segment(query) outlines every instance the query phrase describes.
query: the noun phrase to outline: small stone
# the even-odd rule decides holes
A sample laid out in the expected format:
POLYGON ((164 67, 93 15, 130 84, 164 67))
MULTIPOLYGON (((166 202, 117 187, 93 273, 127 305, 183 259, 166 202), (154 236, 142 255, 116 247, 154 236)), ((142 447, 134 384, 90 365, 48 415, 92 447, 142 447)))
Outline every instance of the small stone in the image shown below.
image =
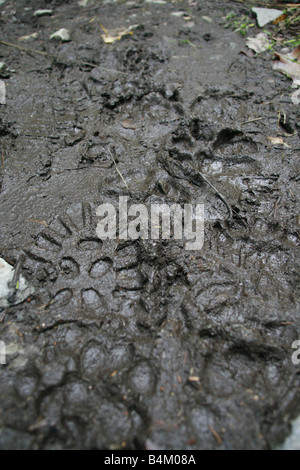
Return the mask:
POLYGON ((150 4, 163 5, 167 3, 166 1, 162 0, 145 0, 145 1, 146 4, 150 4))
POLYGON ((172 16, 181 18, 180 17, 186 16, 186 13, 182 11, 175 11, 177 12, 172 12, 171 15, 172 16))
POLYGON ((159 180, 158 183, 158 189, 165 195, 167 195, 169 193, 170 189, 169 183, 165 180, 159 180))
POLYGON ((178 85, 173 83, 170 83, 166 85, 165 90, 165 95, 167 99, 170 99, 175 98, 178 93, 178 85))
POLYGON ((207 16, 202 16, 202 19, 207 22, 210 23, 214 22, 213 21, 213 19, 207 16))
POLYGON ((18 38, 18 41, 28 41, 36 39, 38 36, 38 32, 34 32, 36 33, 33 33, 29 35, 22 36, 18 38))
POLYGON ((33 15, 34 17, 51 16, 53 14, 53 10, 49 10, 43 9, 45 10, 39 10, 35 11, 33 15))
POLYGON ((4 62, 0 62, 0 78, 9 78, 10 74, 9 72, 10 72, 7 67, 5 63, 4 62))
POLYGON ((68 30, 64 28, 62 28, 50 36, 50 39, 60 40, 63 42, 67 42, 71 41, 71 39, 70 34, 68 30))
POLYGON ((17 323, 21 323, 25 321, 25 319, 24 315, 20 314, 18 314, 16 320, 17 323))

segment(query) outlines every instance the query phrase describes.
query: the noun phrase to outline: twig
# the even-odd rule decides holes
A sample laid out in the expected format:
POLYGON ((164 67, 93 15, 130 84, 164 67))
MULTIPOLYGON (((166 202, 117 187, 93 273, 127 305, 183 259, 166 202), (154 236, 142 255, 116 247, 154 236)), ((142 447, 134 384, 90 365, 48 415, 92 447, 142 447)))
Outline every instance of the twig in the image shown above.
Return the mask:
POLYGON ((108 149, 115 166, 116 169, 118 173, 125 185, 129 193, 130 193, 130 190, 124 178, 119 170, 114 157, 112 153, 110 148, 108 149))
MULTIPOLYGON (((33 53, 41 55, 47 57, 51 57, 57 60, 58 59, 56 55, 46 52, 33 49, 27 48, 11 43, 4 41, 0 41, 0 44, 6 45, 6 46, 15 48, 27 53, 31 54, 33 53)), ((121 74, 125 75, 127 73, 113 69, 112 69, 101 66, 91 63, 79 60, 74 60, 71 62, 95 68, 97 67, 107 71, 121 74)))
POLYGON ((39 54, 45 56, 50 55, 52 55, 46 52, 33 49, 27 48, 22 47, 22 46, 11 43, 4 41, 0 41, 0 44, 6 45, 6 46, 15 48, 28 53, 34 53, 39 54))
POLYGON ((13 303, 14 300, 17 293, 20 276, 21 273, 20 273, 22 265, 24 261, 25 257, 22 253, 17 261, 12 280, 8 283, 9 291, 8 303, 13 303))
POLYGON ((97 166, 92 164, 89 166, 78 167, 72 168, 64 168, 63 171, 76 171, 88 169, 92 169, 96 168, 99 169, 103 169, 101 170, 105 169, 105 168, 101 166, 97 166))
POLYGON ((240 124, 243 125, 254 122, 258 121, 263 119, 263 117, 261 117, 257 118, 251 119, 240 124))
POLYGON ((199 174, 204 181, 214 190, 217 195, 222 201, 226 206, 229 213, 230 221, 233 217, 233 215, 232 210, 229 204, 225 198, 210 181, 199 171, 198 172, 199 174))
POLYGON ((3 323, 4 320, 6 315, 6 309, 2 309, 0 309, 0 313, 2 313, 2 310, 3 310, 3 313, 0 319, 0 323, 3 323))

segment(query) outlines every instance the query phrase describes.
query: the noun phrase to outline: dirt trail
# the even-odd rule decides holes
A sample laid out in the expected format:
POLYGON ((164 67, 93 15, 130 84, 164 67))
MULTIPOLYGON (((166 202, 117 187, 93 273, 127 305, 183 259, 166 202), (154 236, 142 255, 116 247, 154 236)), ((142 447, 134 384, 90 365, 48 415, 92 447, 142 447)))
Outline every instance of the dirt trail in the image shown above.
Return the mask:
MULTIPOLYGON (((7 103, 0 106, 1 167, 0 178, 1 231, 0 256, 12 264, 25 253, 22 273, 36 290, 29 302, 1 311, 0 339, 6 343, 7 366, 0 366, 0 449, 14 449, 268 449, 283 441, 289 431, 289 421, 299 413, 299 366, 292 364, 292 343, 300 337, 299 318, 299 107, 291 102, 291 80, 272 70, 272 52, 254 58, 243 53, 246 39, 224 27, 228 13, 244 14, 248 7, 235 2, 215 1, 160 3, 147 1, 109 2, 90 1, 85 8, 76 1, 45 1, 7 0, 0 8, 1 41, 41 52, 36 54, 0 43, 0 59, 12 71, 6 79, 7 103), (96 207, 103 202, 118 206, 119 196, 129 196, 130 203, 205 204, 206 215, 204 248, 191 253, 185 249, 185 243, 174 240, 101 241, 96 237, 96 207), (101 38, 105 30, 131 28, 131 33, 110 45, 101 38), (59 28, 69 29, 72 41, 63 43, 48 39, 59 28), (53 9, 51 16, 33 17, 34 10, 53 9), (279 134, 287 145, 273 145, 268 138, 279 134), (223 195, 223 201, 200 175, 199 171, 223 195), (21 42, 18 38, 36 33, 36 37, 21 42), (113 148, 118 172, 110 154, 113 148)), ((260 31, 254 27, 252 37, 260 31)))

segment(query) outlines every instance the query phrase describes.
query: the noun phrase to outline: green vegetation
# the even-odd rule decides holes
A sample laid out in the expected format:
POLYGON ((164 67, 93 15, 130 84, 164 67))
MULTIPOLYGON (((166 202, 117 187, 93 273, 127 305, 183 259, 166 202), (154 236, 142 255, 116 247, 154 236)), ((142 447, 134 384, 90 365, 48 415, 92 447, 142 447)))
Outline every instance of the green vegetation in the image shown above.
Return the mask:
MULTIPOLYGON (((282 12, 282 16, 275 22, 268 25, 268 30, 263 31, 268 34, 274 42, 274 46, 277 43, 288 46, 292 48, 300 46, 300 36, 299 32, 300 28, 300 9, 298 5, 294 7, 287 7, 282 12)), ((230 28, 244 36, 248 33, 249 29, 255 27, 256 23, 251 16, 251 12, 240 16, 233 12, 230 12, 225 18, 226 21, 225 28, 230 28)))
POLYGON ((255 26, 255 25, 247 15, 243 15, 239 18, 235 13, 231 12, 226 17, 227 23, 225 24, 225 28, 230 28, 234 30, 234 32, 238 32, 243 36, 247 34, 250 27, 251 28, 255 26))

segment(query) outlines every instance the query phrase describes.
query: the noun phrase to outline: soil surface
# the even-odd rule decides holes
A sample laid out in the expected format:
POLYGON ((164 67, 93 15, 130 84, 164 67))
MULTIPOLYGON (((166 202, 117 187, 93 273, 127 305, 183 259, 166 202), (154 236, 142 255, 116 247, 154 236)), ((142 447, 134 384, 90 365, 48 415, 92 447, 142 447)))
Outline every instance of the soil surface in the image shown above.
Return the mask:
MULTIPOLYGON (((299 105, 292 104, 291 80, 272 69, 272 51, 252 57, 243 36, 225 27, 225 16, 234 11, 238 16, 249 12, 251 5, 227 1, 164 2, 142 1, 115 2, 90 0, 85 8, 76 1, 6 0, 0 7, 1 40, 16 46, 0 45, 0 59, 11 70, 5 78, 8 103, 0 106, 1 166, 0 175, 1 228, 0 255, 13 266, 23 253, 21 273, 35 287, 35 294, 24 303, 0 311, 0 339, 6 343, 7 365, 0 365, 0 449, 269 449, 281 443, 290 431, 290 422, 299 412, 299 366, 292 363, 292 343, 300 337, 299 314, 299 236, 300 124, 299 105), (118 206, 119 196, 128 196, 129 203, 206 204, 205 243, 200 251, 186 251, 184 241, 169 240, 101 241, 96 237, 96 207, 103 202, 118 206), (105 30, 119 29, 131 32, 110 45, 101 38, 105 30), (71 42, 49 41, 50 36, 62 27, 70 30, 71 42), (33 16, 35 10, 53 9, 51 16, 33 16), (286 145, 272 143, 267 137, 281 137, 286 145), (22 41, 18 38, 38 33, 33 37, 22 41)), ((254 26, 251 37, 261 31, 254 26)))

